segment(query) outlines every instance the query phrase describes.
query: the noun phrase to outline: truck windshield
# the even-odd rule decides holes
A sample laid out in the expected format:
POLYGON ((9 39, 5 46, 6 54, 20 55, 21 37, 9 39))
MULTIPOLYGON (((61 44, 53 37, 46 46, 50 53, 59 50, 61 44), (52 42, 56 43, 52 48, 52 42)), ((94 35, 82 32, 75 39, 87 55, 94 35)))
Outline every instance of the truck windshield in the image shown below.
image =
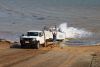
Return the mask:
POLYGON ((38 32, 29 32, 28 31, 27 36, 38 36, 38 32))

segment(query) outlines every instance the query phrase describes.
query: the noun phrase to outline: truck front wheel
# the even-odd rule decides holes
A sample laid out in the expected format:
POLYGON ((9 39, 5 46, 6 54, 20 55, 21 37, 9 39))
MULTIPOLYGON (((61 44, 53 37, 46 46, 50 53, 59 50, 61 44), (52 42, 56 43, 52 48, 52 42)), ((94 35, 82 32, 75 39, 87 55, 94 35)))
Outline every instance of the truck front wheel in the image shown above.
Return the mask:
POLYGON ((25 48, 25 45, 23 44, 21 44, 21 48, 25 48))
POLYGON ((40 47, 40 42, 37 42, 36 47, 36 49, 39 49, 40 47))

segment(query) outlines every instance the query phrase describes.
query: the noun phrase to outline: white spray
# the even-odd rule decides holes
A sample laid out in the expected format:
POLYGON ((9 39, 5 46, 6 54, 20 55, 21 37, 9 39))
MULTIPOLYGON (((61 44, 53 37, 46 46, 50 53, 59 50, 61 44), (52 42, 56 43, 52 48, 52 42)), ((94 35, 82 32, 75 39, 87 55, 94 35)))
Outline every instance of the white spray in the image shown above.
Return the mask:
POLYGON ((62 33, 63 31, 66 35, 66 38, 79 38, 88 37, 92 35, 92 33, 87 31, 84 29, 80 29, 72 27, 68 27, 66 22, 61 24, 60 24, 59 28, 62 33))

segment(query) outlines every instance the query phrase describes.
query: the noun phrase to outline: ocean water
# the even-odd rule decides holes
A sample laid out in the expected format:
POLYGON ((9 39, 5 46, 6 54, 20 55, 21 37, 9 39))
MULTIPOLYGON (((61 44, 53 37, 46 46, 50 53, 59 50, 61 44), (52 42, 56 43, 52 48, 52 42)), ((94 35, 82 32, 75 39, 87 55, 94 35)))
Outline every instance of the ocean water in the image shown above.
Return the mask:
POLYGON ((1 32, 8 31, 15 32, 19 33, 20 32, 22 33, 32 29, 42 29, 42 27, 46 25, 47 26, 57 25, 58 26, 64 22, 67 22, 68 26, 68 27, 72 27, 80 29, 86 29, 88 31, 93 33, 92 37, 87 39, 91 40, 91 39, 95 41, 99 41, 100 39, 100 28, 99 30, 100 24, 100 0, 0 0, 0 30, 1 32))

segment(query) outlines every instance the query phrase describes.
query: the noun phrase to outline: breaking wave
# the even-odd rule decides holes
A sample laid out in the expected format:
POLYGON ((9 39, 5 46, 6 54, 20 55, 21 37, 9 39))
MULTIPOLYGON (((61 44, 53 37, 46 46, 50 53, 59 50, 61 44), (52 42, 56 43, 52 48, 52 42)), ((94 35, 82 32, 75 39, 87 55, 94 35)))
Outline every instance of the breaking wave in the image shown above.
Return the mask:
POLYGON ((65 33, 66 34, 66 38, 81 38, 88 37, 92 36, 92 33, 84 29, 80 29, 73 27, 68 27, 67 23, 66 22, 59 25, 59 27, 60 31, 65 33))

